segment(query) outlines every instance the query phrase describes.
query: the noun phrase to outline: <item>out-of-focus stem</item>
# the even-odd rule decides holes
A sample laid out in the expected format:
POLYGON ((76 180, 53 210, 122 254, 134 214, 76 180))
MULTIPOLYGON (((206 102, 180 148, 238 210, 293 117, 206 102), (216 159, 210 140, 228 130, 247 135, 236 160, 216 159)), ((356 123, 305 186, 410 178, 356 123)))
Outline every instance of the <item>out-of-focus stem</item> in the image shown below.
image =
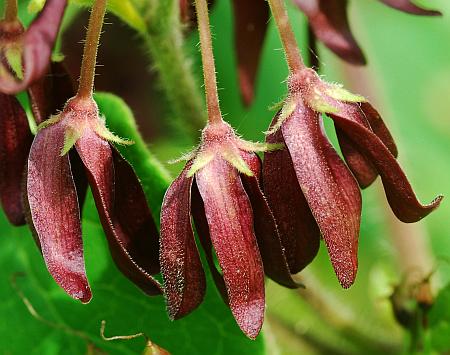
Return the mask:
POLYGON ((268 0, 271 10, 277 26, 284 49, 290 72, 293 73, 299 72, 300 70, 305 68, 303 60, 300 54, 293 30, 289 22, 289 19, 287 11, 285 7, 284 0, 268 0))
POLYGON ((99 43, 106 8, 107 0, 96 0, 92 8, 86 37, 80 75, 77 97, 88 98, 92 97, 94 83, 96 62, 99 43))
POLYGON ((208 121, 211 123, 217 123, 222 122, 222 118, 220 110, 218 93, 217 88, 216 75, 213 51, 212 46, 211 33, 209 19, 208 8, 206 0, 195 0, 198 26, 200 38, 202 61, 204 78, 206 101, 208 116, 208 121))
POLYGON ((18 13, 18 9, 17 0, 7 0, 5 6, 5 12, 4 16, 6 21, 10 22, 11 21, 15 21, 17 18, 18 13))

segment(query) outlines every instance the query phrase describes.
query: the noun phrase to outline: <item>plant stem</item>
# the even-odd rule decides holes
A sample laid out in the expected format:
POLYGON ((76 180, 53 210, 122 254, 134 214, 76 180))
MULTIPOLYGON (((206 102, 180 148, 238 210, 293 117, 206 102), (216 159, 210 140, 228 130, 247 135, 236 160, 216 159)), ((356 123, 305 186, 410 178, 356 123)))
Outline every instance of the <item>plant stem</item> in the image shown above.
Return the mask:
POLYGON ((289 68, 290 74, 296 73, 300 71, 305 68, 305 65, 299 51, 295 36, 289 21, 288 13, 285 7, 284 0, 268 0, 275 21, 284 49, 289 68))
POLYGON ((106 9, 107 0, 96 0, 92 8, 89 20, 89 23, 87 31, 82 62, 77 96, 81 98, 91 98, 93 93, 94 80, 95 76, 95 69, 100 36, 103 24, 104 17, 106 9))
POLYGON ((18 10, 17 0, 7 0, 5 6, 5 14, 4 16, 6 21, 11 22, 17 20, 18 10))
POLYGON ((209 123, 213 124, 223 122, 220 110, 217 87, 215 66, 213 52, 209 19, 208 8, 206 0, 195 0, 198 26, 200 38, 201 50, 203 69, 205 88, 207 110, 209 123))

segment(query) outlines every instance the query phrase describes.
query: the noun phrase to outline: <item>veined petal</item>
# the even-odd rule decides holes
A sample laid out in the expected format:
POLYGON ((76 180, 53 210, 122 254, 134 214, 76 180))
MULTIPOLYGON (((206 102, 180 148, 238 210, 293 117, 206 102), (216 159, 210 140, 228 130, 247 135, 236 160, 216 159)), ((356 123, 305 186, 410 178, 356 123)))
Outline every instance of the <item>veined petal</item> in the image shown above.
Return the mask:
POLYGON ((84 260, 79 207, 68 154, 61 157, 59 153, 63 144, 64 136, 64 125, 56 124, 40 131, 36 136, 32 145, 28 161, 27 192, 32 222, 38 237, 42 253, 48 269, 55 280, 70 296, 83 302, 89 302, 91 298, 91 293, 86 276, 84 260))
POLYGON ((284 251, 273 215, 261 190, 258 179, 261 174, 261 163, 259 158, 256 154, 250 153, 243 153, 244 159, 253 172, 253 177, 241 173, 241 177, 244 188, 250 200, 254 216, 254 228, 266 275, 276 282, 286 287, 295 288, 301 286, 292 279, 284 251))
POLYGON ((253 100, 255 83, 263 45, 269 19, 269 6, 266 0, 233 0, 235 43, 237 57, 239 81, 242 99, 245 105, 250 105, 253 100))
POLYGON ((206 256, 207 262, 215 284, 225 304, 229 305, 227 290, 223 276, 216 266, 215 261, 213 248, 209 230, 208 222, 206 216, 203 202, 195 180, 193 181, 192 188, 192 206, 191 210, 195 225, 196 230, 201 244, 206 256))
POLYGON ((16 98, 13 96, 0 93, 0 194, 0 200, 8 220, 15 225, 22 225, 25 223, 24 210, 22 204, 22 179, 33 138, 29 126, 25 112, 16 98))
POLYGON ((330 144, 321 127, 321 119, 319 115, 300 103, 297 110, 285 123, 282 128, 282 133, 291 157, 298 181, 327 246, 331 261, 341 285, 346 289, 351 286, 356 276, 358 262, 357 253, 361 211, 361 198, 359 188, 355 179, 330 144))
MULTIPOLYGON (((289 268, 291 273, 297 273, 310 263, 317 254, 320 244, 320 231, 298 182, 289 152, 285 147, 285 149, 265 153, 263 167, 263 180, 264 192, 276 222, 281 240, 282 246, 284 247, 289 268)), ((267 136, 266 142, 271 143, 285 143, 280 129, 274 133, 267 136)), ((272 120, 272 126, 277 120, 277 116, 272 120)))
POLYGON ((164 289, 167 301, 167 305, 170 318, 177 319, 186 315, 196 308, 203 300, 206 287, 205 277, 195 241, 191 223, 191 193, 193 177, 187 177, 187 173, 192 166, 192 160, 173 182, 165 194, 161 210, 160 255, 161 268, 164 281, 164 289))
POLYGON ((85 134, 77 141, 75 147, 83 163, 105 233, 107 237, 112 256, 117 266, 123 274, 149 295, 156 295, 161 293, 160 284, 150 275, 155 272, 154 263, 154 251, 149 249, 156 243, 150 239, 156 237, 151 230, 143 230, 146 223, 151 223, 148 219, 148 207, 142 203, 142 198, 138 197, 139 208, 146 209, 137 216, 128 212, 137 208, 130 206, 133 202, 132 198, 136 199, 140 188, 138 181, 131 181, 132 177, 124 176, 132 172, 131 167, 126 167, 112 151, 109 143, 98 137, 96 133, 90 130, 85 130, 85 134), (119 163, 117 171, 115 173, 115 163, 119 163), (122 216, 125 209, 127 216, 122 216))
POLYGON ((14 94, 24 90, 34 82, 44 76, 50 63, 51 54, 59 29, 67 2, 67 0, 47 0, 43 9, 23 35, 23 63, 24 71, 23 80, 19 80, 14 76, 5 72, 0 79, 0 91, 5 93, 14 94))
POLYGON ((224 277, 227 289, 230 308, 239 326, 248 337, 254 339, 258 334, 261 328, 264 316, 264 280, 263 267, 253 229, 253 212, 239 176, 237 170, 229 165, 226 161, 216 157, 212 162, 196 173, 196 182, 205 207, 205 212, 213 245, 217 255, 224 277))
POLYGON ((429 205, 422 205, 417 199, 412 188, 397 161, 385 145, 378 136, 366 128, 348 119, 337 116, 331 116, 336 125, 347 134, 363 153, 369 158, 381 176, 387 198, 390 205, 395 215, 402 221, 408 223, 415 222, 423 218, 439 206, 442 196, 438 196, 429 205))
POLYGON ((443 14, 439 11, 433 10, 428 10, 413 4, 411 0, 379 0, 388 6, 402 11, 408 13, 417 15, 428 16, 440 16, 443 14))
POLYGON ((305 14, 308 18, 310 24, 317 38, 336 54, 345 60, 351 63, 360 65, 365 64, 365 59, 363 54, 351 32, 347 15, 347 0, 294 0, 294 2, 305 14))

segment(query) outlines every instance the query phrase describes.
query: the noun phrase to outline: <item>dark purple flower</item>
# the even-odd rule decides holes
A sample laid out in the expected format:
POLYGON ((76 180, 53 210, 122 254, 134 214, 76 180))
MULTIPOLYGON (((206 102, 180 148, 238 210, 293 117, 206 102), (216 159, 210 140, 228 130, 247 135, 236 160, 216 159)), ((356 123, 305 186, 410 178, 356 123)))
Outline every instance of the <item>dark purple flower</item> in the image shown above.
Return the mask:
POLYGON ((294 288, 299 286, 292 280, 273 217, 260 188, 259 179, 261 164, 254 151, 267 150, 266 145, 244 141, 236 136, 233 130, 228 124, 222 122, 217 124, 210 124, 204 129, 201 144, 194 154, 188 157, 188 163, 181 173, 168 189, 164 198, 161 215, 160 260, 169 314, 172 319, 178 319, 195 309, 201 302, 205 292, 206 282, 193 232, 191 219, 192 217, 215 281, 218 288, 222 293, 240 327, 248 337, 255 338, 259 332, 263 321, 265 304, 264 297, 264 272, 275 281, 288 287, 294 288), (222 271, 217 270, 214 260, 214 250, 222 271))
POLYGON ((304 69, 289 80, 289 94, 282 109, 275 117, 266 142, 286 144, 286 150, 266 153, 264 163, 264 190, 276 220, 291 270, 297 272, 315 256, 321 234, 326 243, 332 264, 340 282, 344 288, 350 287, 356 277, 358 240, 360 227, 361 201, 360 188, 368 187, 380 174, 388 201, 395 215, 403 222, 416 222, 438 207, 443 196, 438 197, 428 205, 422 205, 417 199, 405 175, 396 160, 397 150, 391 135, 377 112, 363 97, 351 94, 340 86, 326 83, 311 69, 304 69), (334 122, 346 164, 340 158, 328 140, 323 129, 321 114, 327 114, 334 122))
POLYGON ((49 66, 51 54, 59 29, 66 5, 68 0, 47 0, 43 9, 27 30, 24 31, 22 25, 17 21, 8 21, 4 20, 0 22, 0 92, 11 94, 15 94, 24 90, 37 80, 44 76, 49 66))
POLYGON ((32 225, 48 269, 57 283, 72 297, 86 303, 92 298, 85 271, 81 229, 79 191, 77 169, 73 169, 75 164, 79 164, 83 167, 88 179, 113 258, 119 269, 146 293, 152 295, 161 293, 159 285, 151 276, 159 272, 157 230, 149 210, 141 185, 132 168, 109 142, 127 143, 108 131, 103 120, 99 117, 97 107, 94 100, 75 98, 68 101, 63 111, 42 124, 33 142, 28 160, 27 193, 32 225))
MULTIPOLYGON (((363 65, 366 63, 364 56, 351 31, 349 24, 347 10, 348 0, 292 0, 308 18, 309 23, 313 31, 314 36, 337 55, 352 64, 363 65)), ((409 0, 379 0, 391 7, 407 13, 428 16, 441 16, 440 11, 427 10, 415 5, 409 0)))

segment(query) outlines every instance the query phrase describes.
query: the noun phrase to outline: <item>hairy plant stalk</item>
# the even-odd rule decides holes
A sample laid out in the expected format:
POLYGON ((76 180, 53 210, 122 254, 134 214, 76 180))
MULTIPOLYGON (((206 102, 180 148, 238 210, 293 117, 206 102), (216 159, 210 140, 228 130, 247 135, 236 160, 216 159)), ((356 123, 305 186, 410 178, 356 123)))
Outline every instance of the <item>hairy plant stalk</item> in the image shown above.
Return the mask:
POLYGON ((77 96, 81 98, 88 98, 92 97, 94 84, 96 60, 97 60, 97 54, 101 32, 106 9, 107 0, 96 0, 92 8, 86 37, 80 75, 78 93, 77 91, 77 96))
POLYGON ((200 38, 202 60, 206 99, 207 110, 208 114, 208 119, 210 123, 217 123, 222 122, 222 118, 219 105, 219 99, 217 90, 216 73, 212 45, 208 9, 206 0, 195 0, 195 4, 197 13, 197 19, 200 38))
POLYGON ((17 19, 18 11, 18 7, 17 0, 7 0, 5 6, 5 12, 4 14, 5 20, 9 22, 14 21, 17 19))
POLYGON ((180 21, 178 0, 151 1, 147 6, 146 16, 147 32, 143 36, 154 67, 159 76, 160 84, 169 102, 174 119, 173 121, 178 128, 182 127, 189 136, 196 139, 206 120, 200 86, 196 80, 192 69, 191 60, 184 48, 183 26, 180 21))
POLYGON ((306 67, 300 54, 293 30, 289 22, 288 14, 283 0, 268 0, 276 25, 278 29, 285 53, 289 68, 290 72, 295 73, 306 67))

